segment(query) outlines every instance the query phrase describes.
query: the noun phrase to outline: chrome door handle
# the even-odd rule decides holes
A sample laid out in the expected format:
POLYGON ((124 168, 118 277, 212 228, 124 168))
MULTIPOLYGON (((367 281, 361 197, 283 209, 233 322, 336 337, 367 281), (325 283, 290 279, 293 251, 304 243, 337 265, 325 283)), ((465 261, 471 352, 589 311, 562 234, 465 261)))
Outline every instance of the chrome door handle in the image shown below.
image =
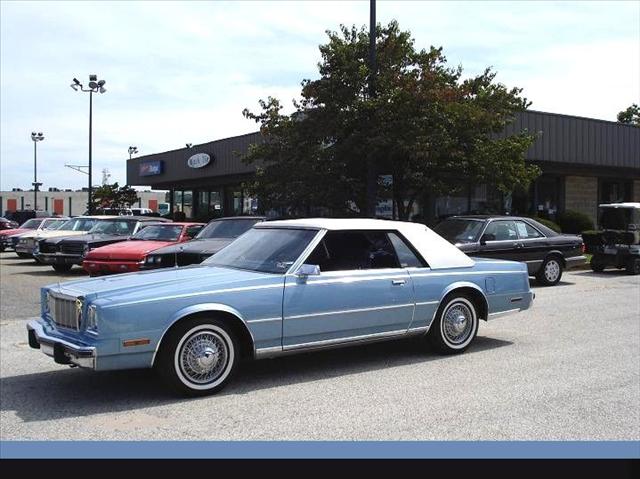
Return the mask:
POLYGON ((403 279, 399 279, 401 280, 392 280, 392 285, 403 285, 407 282, 403 279))

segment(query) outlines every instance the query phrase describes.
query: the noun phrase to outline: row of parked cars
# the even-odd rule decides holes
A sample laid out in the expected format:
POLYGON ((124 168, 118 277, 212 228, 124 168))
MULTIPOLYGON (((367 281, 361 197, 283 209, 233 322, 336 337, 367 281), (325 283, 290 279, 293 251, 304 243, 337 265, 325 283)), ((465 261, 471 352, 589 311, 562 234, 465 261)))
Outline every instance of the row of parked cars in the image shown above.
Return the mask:
POLYGON ((11 249, 21 258, 31 258, 42 264, 49 265, 58 272, 67 272, 75 265, 81 266, 92 276, 105 274, 129 272, 173 266, 182 266, 199 263, 221 249, 250 228, 264 217, 242 217, 218 219, 207 224, 192 222, 175 222, 162 218, 142 216, 121 216, 99 215, 95 216, 36 218, 30 219, 19 227, 0 231, 0 243, 2 250, 11 249))
MULTIPOLYGON (((100 216, 37 218, 31 219, 18 228, 0 232, 2 248, 13 249, 20 258, 32 258, 40 263, 52 266, 58 272, 67 272, 75 265, 82 266, 89 275, 94 276, 200 263, 223 248, 258 222, 265 221, 265 217, 235 217, 212 220, 208 225, 192 222, 172 222, 163 218, 140 216, 100 216)), ((471 256, 512 260, 526 263, 529 274, 536 277, 542 285, 555 285, 560 281, 563 270, 585 265, 584 244, 580 236, 559 234, 530 218, 503 216, 460 216, 447 219, 437 225, 433 230, 471 256)))

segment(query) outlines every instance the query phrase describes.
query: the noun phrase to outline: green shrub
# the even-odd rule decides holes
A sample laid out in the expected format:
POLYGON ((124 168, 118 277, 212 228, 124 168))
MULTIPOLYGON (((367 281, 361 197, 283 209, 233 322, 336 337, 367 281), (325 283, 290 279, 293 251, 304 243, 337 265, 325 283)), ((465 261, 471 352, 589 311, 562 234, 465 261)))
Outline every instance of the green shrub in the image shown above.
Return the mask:
POLYGON ((579 234, 585 231, 594 229, 594 225, 593 222, 589 216, 583 213, 576 211, 568 210, 559 214, 557 220, 563 232, 573 234, 579 234))
POLYGON ((562 231, 561 227, 559 225, 552 221, 547 219, 534 216, 534 217, 531 218, 538 222, 547 227, 558 233, 561 233, 562 231))

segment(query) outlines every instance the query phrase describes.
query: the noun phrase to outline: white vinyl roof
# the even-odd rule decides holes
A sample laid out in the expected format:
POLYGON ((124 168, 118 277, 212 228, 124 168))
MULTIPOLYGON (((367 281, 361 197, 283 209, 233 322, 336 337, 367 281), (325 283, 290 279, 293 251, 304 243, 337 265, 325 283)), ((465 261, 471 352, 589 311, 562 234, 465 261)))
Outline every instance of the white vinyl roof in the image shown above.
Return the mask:
POLYGON ((253 228, 272 228, 276 227, 303 228, 309 228, 329 230, 395 230, 399 232, 408 240, 427 262, 432 269, 437 269, 463 267, 469 267, 474 265, 474 261, 452 244, 424 225, 419 223, 359 218, 345 218, 341 219, 327 218, 309 218, 303 219, 270 221, 258 223, 253 228))

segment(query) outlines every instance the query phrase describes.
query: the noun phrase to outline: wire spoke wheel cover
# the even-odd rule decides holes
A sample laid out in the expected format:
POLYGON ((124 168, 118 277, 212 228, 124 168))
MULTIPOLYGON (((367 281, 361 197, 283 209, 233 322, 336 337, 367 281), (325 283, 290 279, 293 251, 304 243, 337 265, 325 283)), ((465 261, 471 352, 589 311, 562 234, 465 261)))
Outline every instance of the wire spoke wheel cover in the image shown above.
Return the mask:
POLYGON ((217 326, 204 324, 194 327, 183 335, 175 350, 174 357, 174 367, 180 381, 190 388, 200 390, 213 389, 227 377, 232 368, 235 353, 231 339, 225 331, 217 326))
POLYGON ((440 340, 447 351, 459 351, 463 350, 469 345, 476 335, 478 324, 478 319, 475 307, 471 301, 465 297, 460 296, 451 299, 446 305, 442 311, 439 322, 439 333, 440 340))

